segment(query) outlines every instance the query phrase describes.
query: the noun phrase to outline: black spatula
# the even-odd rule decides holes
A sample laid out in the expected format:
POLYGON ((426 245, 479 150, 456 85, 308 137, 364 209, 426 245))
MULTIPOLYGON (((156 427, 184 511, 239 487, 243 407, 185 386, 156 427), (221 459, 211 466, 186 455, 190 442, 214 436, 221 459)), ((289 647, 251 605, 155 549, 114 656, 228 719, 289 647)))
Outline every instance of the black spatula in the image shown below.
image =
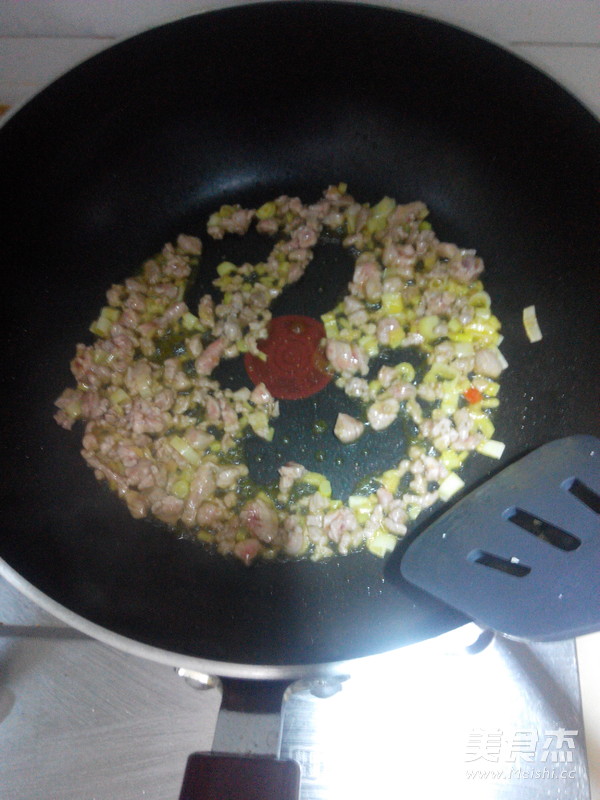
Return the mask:
POLYGON ((404 578, 485 626, 515 637, 536 640, 551 640, 568 638, 600 629, 600 440, 592 436, 580 435, 555 441, 541 447, 508 467, 457 503, 418 536, 403 555, 400 568, 404 578))

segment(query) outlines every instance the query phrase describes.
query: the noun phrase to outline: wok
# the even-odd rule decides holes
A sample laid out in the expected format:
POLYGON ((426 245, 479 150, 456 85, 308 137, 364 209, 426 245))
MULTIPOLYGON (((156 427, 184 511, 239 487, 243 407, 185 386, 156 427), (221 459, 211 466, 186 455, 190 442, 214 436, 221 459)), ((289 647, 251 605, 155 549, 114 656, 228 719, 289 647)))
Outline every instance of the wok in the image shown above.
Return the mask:
MULTIPOLYGON (((225 201, 255 205, 285 192, 313 202, 327 185, 345 180, 357 200, 375 202, 386 193, 402 202, 425 200, 439 238, 477 249, 486 262, 486 285, 503 325, 503 351, 510 365, 504 376, 495 434, 507 444, 502 464, 549 440, 579 432, 598 433, 598 262, 600 138, 598 123, 573 97, 537 70, 496 46, 456 28, 400 11, 352 4, 284 2, 227 9, 181 20, 124 41, 70 71, 15 114, 0 130, 0 171, 4 196, 1 243, 4 333, 2 379, 2 516, 0 546, 4 575, 65 620, 113 644, 171 663, 187 662, 228 677, 282 678, 417 642, 459 626, 465 619, 430 598, 386 581, 383 562, 364 552, 323 562, 256 563, 249 569, 152 524, 131 519, 124 505, 98 484, 79 456, 79 440, 53 423, 53 401, 71 380, 68 364, 103 301, 104 292, 180 232, 204 236, 207 215, 225 201), (530 345, 521 324, 522 308, 535 303, 544 339, 530 345)), ((289 290, 273 313, 322 313, 315 288, 326 289, 325 304, 342 292, 350 276, 343 255, 323 245, 307 272, 306 285, 289 290)), ((317 446, 311 424, 344 400, 330 388, 311 400, 282 403, 282 424, 294 432, 285 458, 311 459, 317 446)), ((332 439, 321 445, 335 490, 347 495, 356 479, 388 464, 402 446, 401 433, 336 467, 332 439)), ((469 487, 484 478, 498 465, 475 455, 464 472, 469 487)), ((241 244, 228 240, 208 248, 206 264, 239 256, 241 244)), ((232 371, 222 380, 243 380, 232 371)))

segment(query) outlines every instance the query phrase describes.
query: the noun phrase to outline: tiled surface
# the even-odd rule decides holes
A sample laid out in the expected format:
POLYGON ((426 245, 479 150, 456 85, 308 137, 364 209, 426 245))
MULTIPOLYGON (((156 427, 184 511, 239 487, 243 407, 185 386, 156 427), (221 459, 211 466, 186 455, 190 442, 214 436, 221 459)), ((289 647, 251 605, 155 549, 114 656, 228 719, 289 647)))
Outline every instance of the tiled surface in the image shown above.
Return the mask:
MULTIPOLYGON (((515 53, 552 77, 581 101, 596 117, 600 118, 600 42, 595 45, 561 45, 514 43, 509 46, 515 53)), ((598 14, 600 19, 600 1, 598 7, 598 14)))
MULTIPOLYGON (((199 11, 227 6, 235 3, 203 0, 130 0, 126 3, 108 3, 103 0, 5 0, 0 6, 0 102, 17 103, 75 64, 119 39, 153 26, 199 11)), ((380 5, 399 7, 455 24, 501 44, 545 71, 574 93, 600 117, 600 5, 597 0, 499 0, 423 0, 419 3, 381 0, 380 5)))
POLYGON ((581 694, 584 714, 584 724, 588 757, 588 768, 591 787, 591 800, 600 800, 600 668, 600 632, 578 639, 577 646, 581 694))
MULTIPOLYGON (((19 104, 69 68, 120 38, 190 13, 231 4, 204 0, 130 0, 126 3, 100 0, 5 0, 0 6, 0 104, 19 104)), ((428 15, 463 27, 503 45, 548 73, 575 95, 600 118, 600 2, 594 0, 432 0, 420 2, 383 2, 379 4, 400 7, 428 15)), ((578 647, 593 800, 600 800, 600 682, 597 677, 600 660, 600 633, 578 641, 578 647)), ((19 623, 19 612, 15 609, 16 617, 9 622, 19 623)))
MULTIPOLYGON (((394 0, 379 0, 379 5, 396 6, 435 17, 464 27, 498 41, 581 42, 599 42, 597 0, 493 0, 422 0, 418 2, 398 2, 394 0)), ((2 33, 6 36, 122 36, 199 11, 246 3, 229 0, 128 0, 124 2, 107 2, 103 0, 3 0, 0 18, 2 33)))

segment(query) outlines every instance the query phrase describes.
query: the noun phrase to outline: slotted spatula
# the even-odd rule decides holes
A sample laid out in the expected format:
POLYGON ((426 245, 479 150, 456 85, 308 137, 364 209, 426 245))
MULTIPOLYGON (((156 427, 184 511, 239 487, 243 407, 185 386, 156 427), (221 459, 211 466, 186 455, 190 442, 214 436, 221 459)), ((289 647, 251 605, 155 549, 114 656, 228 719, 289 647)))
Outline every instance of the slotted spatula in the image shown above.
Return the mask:
POLYGON ((402 556, 400 570, 405 579, 485 626, 515 637, 534 640, 552 640, 568 638, 600 629, 600 440, 592 436, 580 435, 554 441, 539 448, 503 470, 457 503, 435 521, 414 540, 402 556))

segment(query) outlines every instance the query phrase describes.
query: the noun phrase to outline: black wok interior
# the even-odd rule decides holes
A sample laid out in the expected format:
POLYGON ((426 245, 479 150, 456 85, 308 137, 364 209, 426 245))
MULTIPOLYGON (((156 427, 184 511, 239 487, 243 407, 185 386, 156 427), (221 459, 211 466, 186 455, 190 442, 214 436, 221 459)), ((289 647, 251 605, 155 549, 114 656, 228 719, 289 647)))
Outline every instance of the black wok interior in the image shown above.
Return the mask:
MULTIPOLYGON (((284 192, 314 201, 328 184, 345 181, 357 199, 372 202, 387 194, 401 201, 425 200, 440 238, 478 249, 486 264, 485 283, 504 328, 503 351, 511 367, 504 376, 496 436, 508 445, 503 463, 553 438, 580 432, 598 433, 598 308, 600 135, 598 121, 554 82, 504 50, 456 28, 399 11, 338 3, 286 2, 229 9, 184 19, 118 44, 68 73, 13 116, 0 131, 0 172, 4 197, 0 242, 4 331, 2 379, 2 508, 0 556, 45 594, 90 620, 143 643, 225 663, 267 665, 314 664, 381 652, 449 630, 463 618, 424 596, 383 580, 383 563, 365 552, 325 562, 258 563, 249 568, 175 536, 160 526, 131 519, 125 507, 95 480, 80 458, 78 436, 53 423, 53 400, 71 380, 69 365, 76 342, 91 340, 87 331, 111 283, 120 281, 180 231, 205 237, 206 215, 224 202, 261 203, 284 192), (545 339, 532 346, 525 337, 520 313, 534 303, 545 339)), ((312 266, 312 280, 342 289, 348 278, 340 253, 323 245, 312 266)), ((297 298, 286 298, 286 313, 322 313, 299 284, 297 298)), ((481 480, 499 465, 476 455, 465 470, 468 485, 481 480)), ((285 410, 299 419, 298 447, 314 421, 290 401, 285 410)), ((347 492, 354 462, 351 458, 332 480, 347 492)), ((209 257, 234 253, 226 239, 209 257)), ((369 458, 358 452, 362 471, 369 473, 369 458)))

